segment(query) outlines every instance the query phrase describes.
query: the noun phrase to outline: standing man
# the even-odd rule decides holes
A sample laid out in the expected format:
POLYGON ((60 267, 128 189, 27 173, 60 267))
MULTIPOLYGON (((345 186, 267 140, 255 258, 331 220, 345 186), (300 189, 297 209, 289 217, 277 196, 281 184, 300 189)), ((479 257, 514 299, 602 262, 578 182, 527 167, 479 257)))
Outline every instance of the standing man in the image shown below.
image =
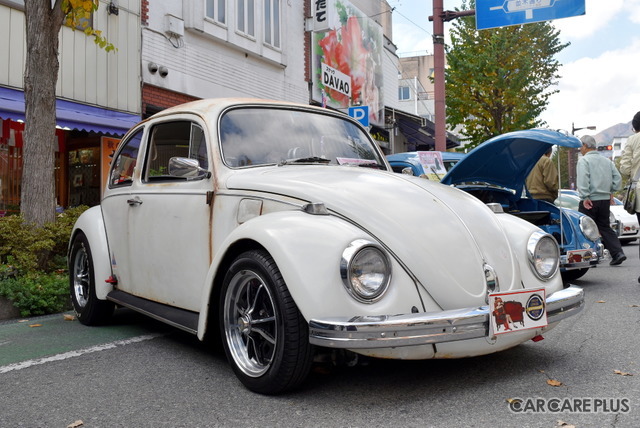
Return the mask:
POLYGON ((550 157, 553 150, 551 146, 548 151, 541 157, 532 170, 526 180, 526 185, 533 198, 543 200, 553 204, 558 195, 558 174, 557 169, 550 157))
MULTIPOLYGON (((629 186, 633 184, 632 182, 638 170, 640 170, 640 110, 634 116, 631 122, 634 134, 628 138, 621 156, 620 167, 620 172, 624 181, 627 181, 629 186)), ((640 198, 638 198, 638 186, 636 182, 636 204, 635 209, 637 218, 640 222, 640 198)), ((640 276, 637 281, 640 282, 640 276)))
POLYGON ((580 198, 579 211, 587 215, 593 219, 598 227, 604 246, 610 252, 612 259, 609 265, 620 265, 626 258, 617 235, 610 226, 609 220, 610 216, 610 206, 612 202, 613 192, 621 188, 621 176, 612 161, 600 155, 596 150, 597 146, 595 139, 591 136, 583 136, 581 139, 582 145, 580 149, 582 156, 577 163, 577 185, 580 198))

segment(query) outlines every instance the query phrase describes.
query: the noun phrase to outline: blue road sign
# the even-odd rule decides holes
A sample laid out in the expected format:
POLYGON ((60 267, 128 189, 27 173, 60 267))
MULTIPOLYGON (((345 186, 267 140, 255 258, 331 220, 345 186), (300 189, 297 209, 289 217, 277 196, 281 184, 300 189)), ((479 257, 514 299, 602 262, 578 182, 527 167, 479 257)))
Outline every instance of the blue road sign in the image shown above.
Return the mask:
POLYGON ((367 127, 369 126, 369 106, 359 106, 357 107, 349 107, 348 112, 349 116, 354 118, 364 126, 367 127))
POLYGON ((585 15, 585 0, 476 0, 476 26, 477 30, 538 22, 581 15, 585 15))

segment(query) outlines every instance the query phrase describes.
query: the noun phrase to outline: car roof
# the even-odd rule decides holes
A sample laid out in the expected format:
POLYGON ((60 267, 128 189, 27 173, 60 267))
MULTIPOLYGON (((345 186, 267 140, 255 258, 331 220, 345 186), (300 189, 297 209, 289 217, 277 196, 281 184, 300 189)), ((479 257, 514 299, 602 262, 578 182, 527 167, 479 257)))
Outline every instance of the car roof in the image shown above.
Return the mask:
MULTIPOLYGON (((235 98, 210 98, 193 101, 167 108, 159 112, 151 117, 154 118, 169 115, 184 113, 196 114, 204 118, 217 118, 222 111, 230 107, 239 106, 267 106, 292 107, 313 110, 334 115, 337 113, 329 109, 325 109, 315 106, 292 102, 253 98, 244 98, 239 97, 235 98)), ((353 119, 345 115, 341 115, 348 119, 353 120, 353 119)))
POLYGON ((554 145, 573 148, 581 147, 580 140, 574 136, 548 129, 530 129, 503 134, 493 138, 479 145, 458 162, 440 181, 444 184, 455 184, 475 182, 487 183, 506 188, 515 190, 517 195, 521 193, 527 177, 539 159, 554 145))

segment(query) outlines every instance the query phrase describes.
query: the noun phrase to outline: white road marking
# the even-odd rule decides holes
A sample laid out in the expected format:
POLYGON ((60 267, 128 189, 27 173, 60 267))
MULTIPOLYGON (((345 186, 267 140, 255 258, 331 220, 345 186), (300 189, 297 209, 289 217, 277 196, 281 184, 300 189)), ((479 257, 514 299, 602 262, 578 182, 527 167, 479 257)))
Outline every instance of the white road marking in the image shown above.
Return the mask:
POLYGON ((164 335, 165 334, 157 334, 143 335, 128 339, 120 340, 108 343, 78 350, 71 351, 64 353, 46 357, 11 364, 4 366, 0 366, 0 374, 6 373, 12 371, 19 370, 55 361, 59 361, 91 353, 112 349, 118 347, 153 339, 164 335))

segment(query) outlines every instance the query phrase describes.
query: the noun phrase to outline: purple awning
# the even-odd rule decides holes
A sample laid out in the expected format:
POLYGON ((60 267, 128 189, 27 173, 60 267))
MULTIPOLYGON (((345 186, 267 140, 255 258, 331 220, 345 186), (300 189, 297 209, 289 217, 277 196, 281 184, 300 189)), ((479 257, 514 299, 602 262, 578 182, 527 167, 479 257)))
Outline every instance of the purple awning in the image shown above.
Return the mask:
MULTIPOLYGON (((115 135, 123 135, 134 125, 140 121, 140 116, 83 104, 57 99, 56 104, 56 120, 58 127, 89 131, 115 135)), ((25 108, 24 95, 22 91, 8 88, 0 87, 0 118, 25 121, 25 108)))

